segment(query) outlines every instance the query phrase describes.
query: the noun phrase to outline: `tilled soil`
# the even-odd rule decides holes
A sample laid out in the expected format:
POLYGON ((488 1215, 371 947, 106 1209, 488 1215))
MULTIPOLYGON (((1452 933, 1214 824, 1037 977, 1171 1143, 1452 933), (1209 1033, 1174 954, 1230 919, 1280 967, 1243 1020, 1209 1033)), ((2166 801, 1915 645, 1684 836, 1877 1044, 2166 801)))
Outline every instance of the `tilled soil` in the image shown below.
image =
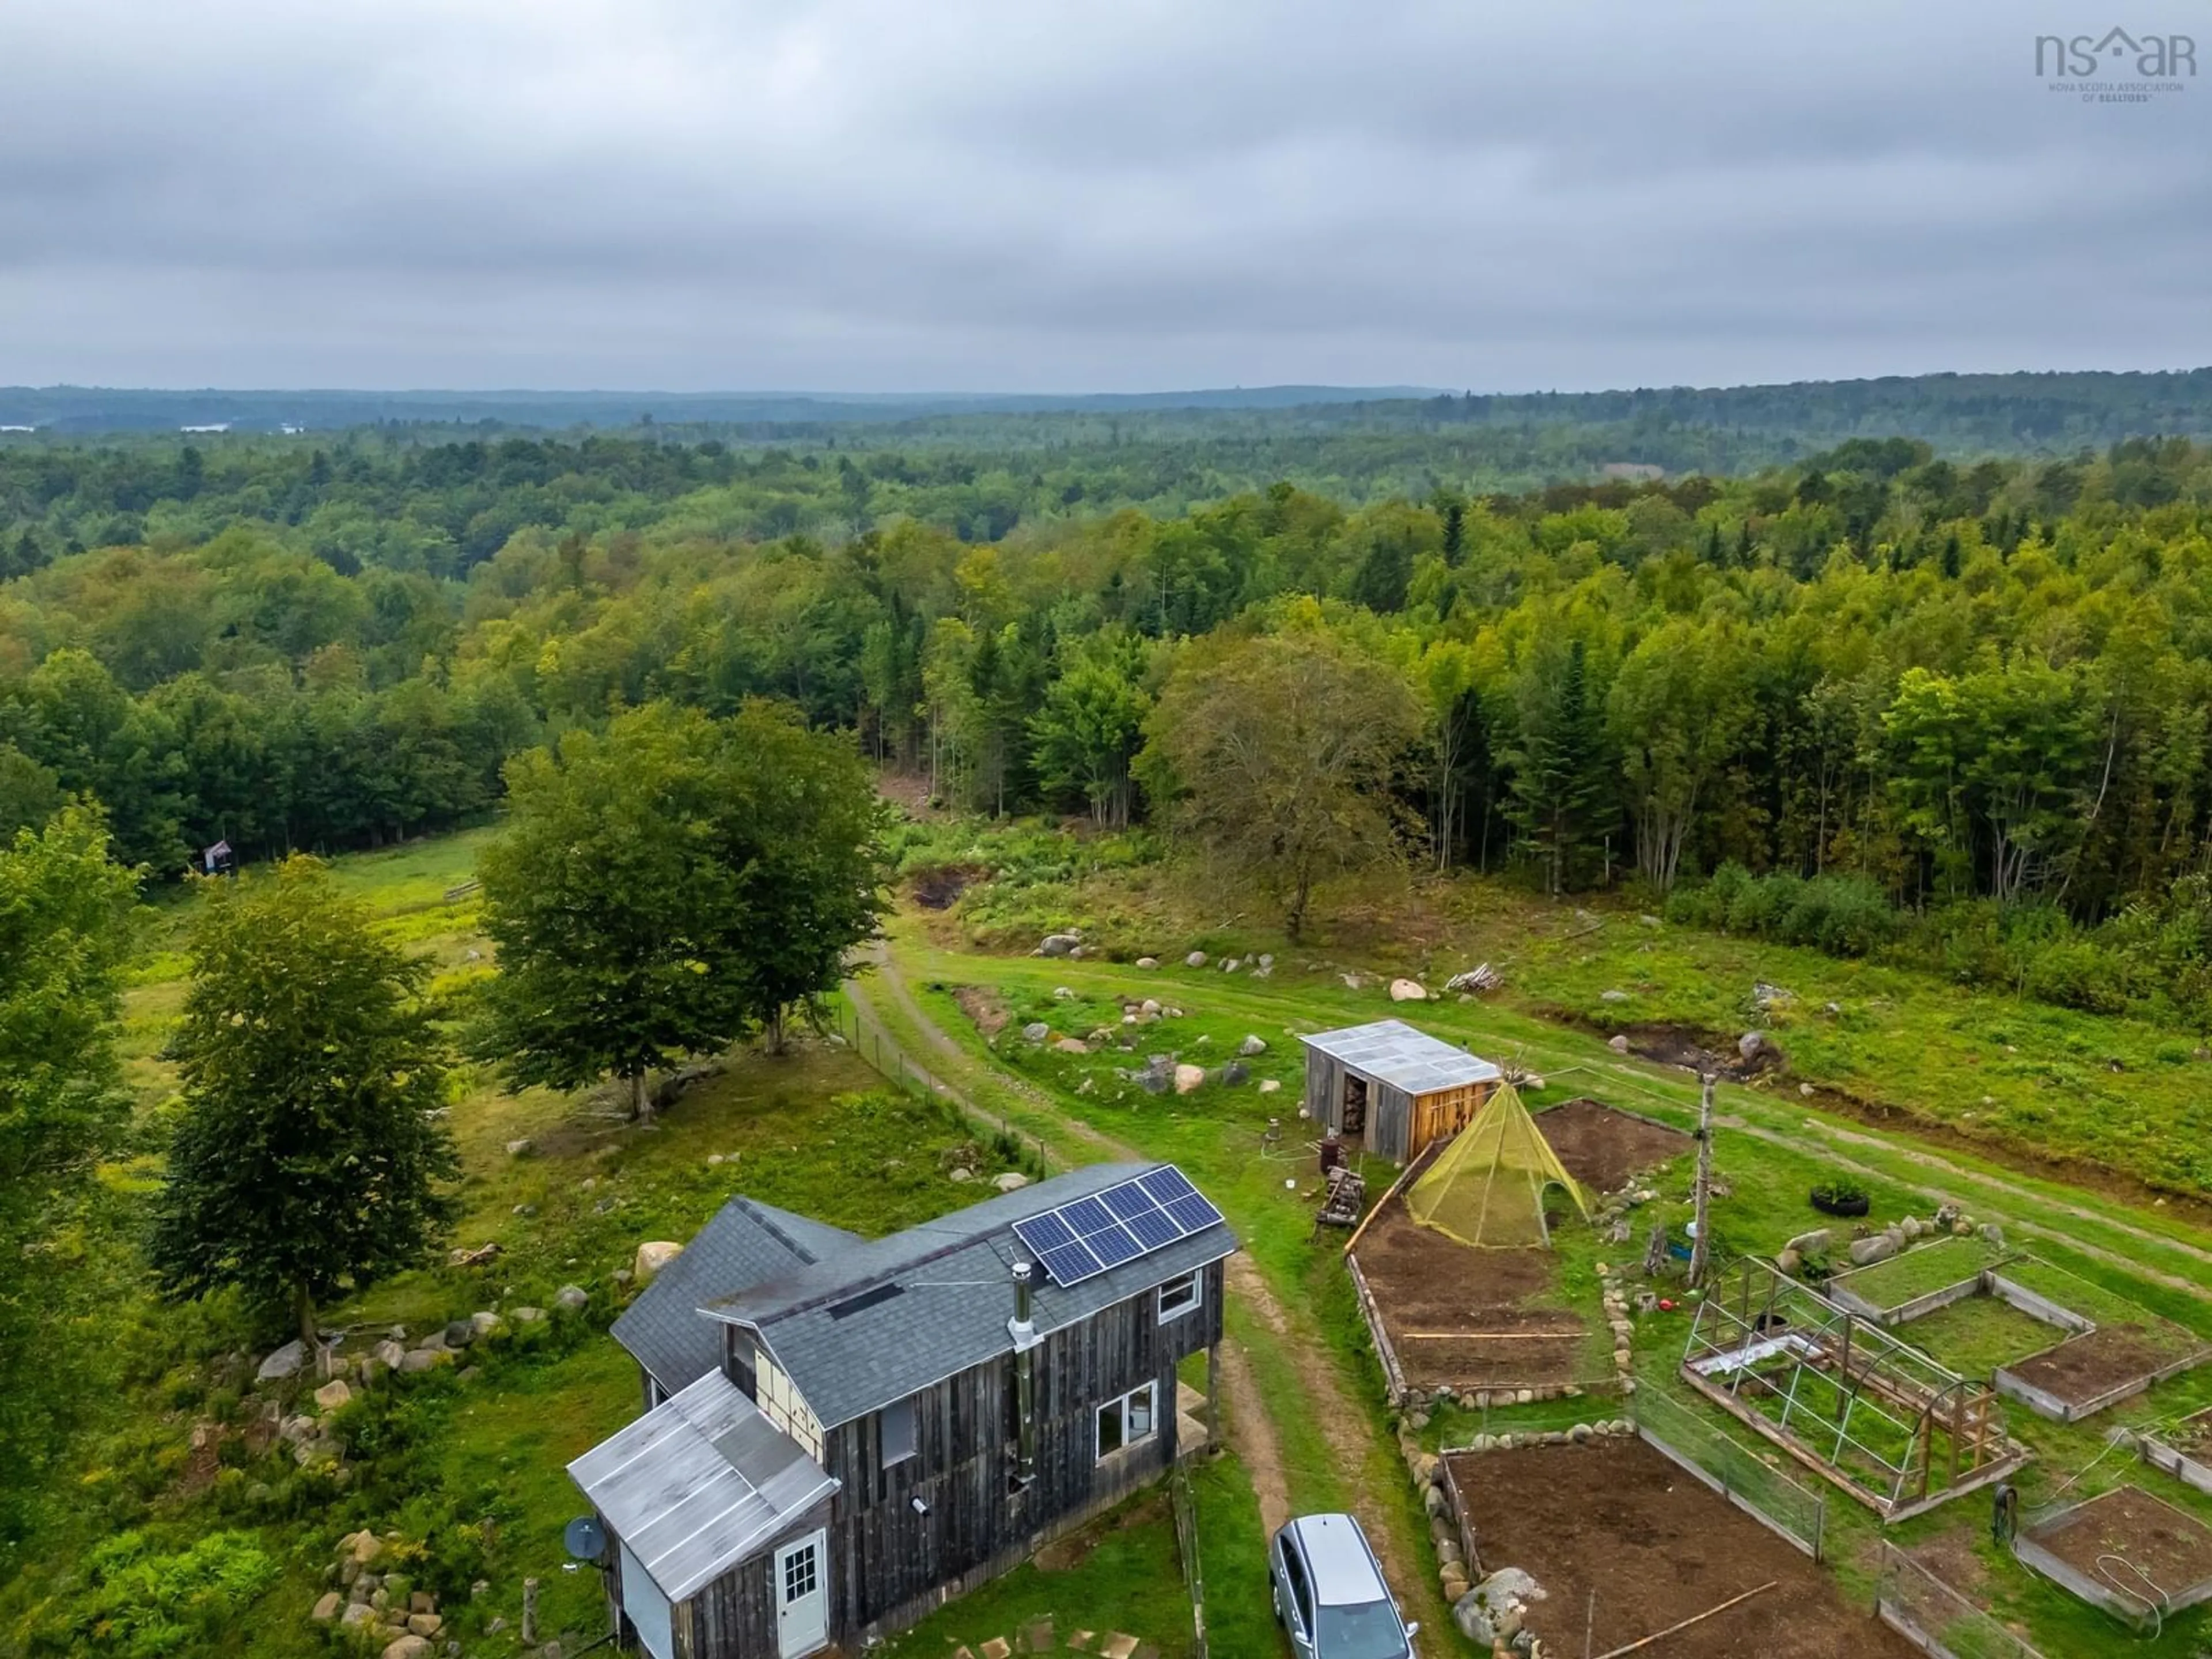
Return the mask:
POLYGON ((1449 1460, 1486 1573, 1512 1565, 1530 1574, 1547 1594, 1527 1620, 1550 1652, 1601 1654, 1655 1634, 1751 1590, 1759 1593, 1641 1651, 1717 1659, 1914 1659, 1917 1650, 1843 1597, 1819 1565, 1638 1440, 1604 1440, 1590 1443, 1462 1455, 1449 1460))
POLYGON ((1692 1136, 1605 1105, 1595 1100, 1583 1097, 1546 1109, 1535 1115, 1536 1126, 1569 1172, 1590 1193, 1616 1192, 1634 1176, 1691 1151, 1695 1143, 1692 1136))
POLYGON ((2141 1574, 2168 1595, 2177 1595, 2212 1577, 2212 1528, 2136 1486, 2124 1486, 2081 1505, 2026 1534, 2033 1542, 2089 1577, 2141 1597, 2148 1595, 2141 1574), (2103 1564, 2114 1556, 2137 1570, 2103 1564))
POLYGON ((2182 1351, 2172 1338, 2144 1326, 2106 1326, 2003 1367, 2022 1382, 2045 1391, 2070 1406, 2089 1401, 2177 1359, 2182 1351))
POLYGON ((1574 1310, 1547 1302, 1556 1292, 1557 1260, 1544 1249, 1473 1249, 1413 1222, 1400 1198, 1393 1197, 1361 1236, 1354 1253, 1409 1386, 1425 1389, 1448 1384, 1456 1389, 1544 1388, 1577 1381, 1586 1325, 1574 1310))

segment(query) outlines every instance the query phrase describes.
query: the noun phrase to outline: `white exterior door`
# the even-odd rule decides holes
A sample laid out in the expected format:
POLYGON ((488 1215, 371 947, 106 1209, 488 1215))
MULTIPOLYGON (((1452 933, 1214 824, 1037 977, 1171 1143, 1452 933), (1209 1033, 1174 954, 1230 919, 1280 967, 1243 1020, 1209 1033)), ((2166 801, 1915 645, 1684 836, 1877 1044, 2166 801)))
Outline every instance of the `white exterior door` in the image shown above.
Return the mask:
POLYGON ((774 1586, 778 1612, 779 1650, 782 1659, 797 1659, 825 1645, 828 1638, 826 1533, 818 1532, 776 1551, 774 1586))
POLYGON ((622 1547, 620 1586, 623 1609, 637 1632, 641 1644, 654 1659, 674 1659, 672 1612, 669 1601, 626 1546, 622 1547))

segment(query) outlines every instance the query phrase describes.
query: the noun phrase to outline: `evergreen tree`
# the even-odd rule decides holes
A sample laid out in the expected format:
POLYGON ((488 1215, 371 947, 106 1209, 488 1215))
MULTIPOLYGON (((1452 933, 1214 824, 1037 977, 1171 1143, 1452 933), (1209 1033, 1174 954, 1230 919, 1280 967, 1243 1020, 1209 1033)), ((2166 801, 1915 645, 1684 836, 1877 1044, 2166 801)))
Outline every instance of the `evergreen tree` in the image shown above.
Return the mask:
POLYGON ((1591 690, 1585 645, 1578 639, 1568 644, 1555 672, 1534 671, 1527 677, 1520 702, 1519 741, 1509 753, 1511 777, 1506 810, 1525 851, 1535 860, 1546 892, 1556 896, 1583 884, 1611 821, 1601 701, 1591 690))

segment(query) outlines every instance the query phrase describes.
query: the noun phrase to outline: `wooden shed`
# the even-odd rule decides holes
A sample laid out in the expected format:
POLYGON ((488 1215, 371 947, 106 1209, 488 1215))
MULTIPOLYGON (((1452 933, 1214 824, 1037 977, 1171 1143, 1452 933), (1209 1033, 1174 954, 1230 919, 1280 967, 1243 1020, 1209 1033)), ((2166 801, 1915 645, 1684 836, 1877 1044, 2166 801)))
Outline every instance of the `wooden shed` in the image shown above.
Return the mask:
POLYGON ((1395 1018, 1301 1037, 1306 1051, 1305 1105, 1310 1119, 1380 1157, 1407 1164, 1433 1141, 1455 1133, 1468 1124, 1502 1079, 1498 1066, 1395 1018))

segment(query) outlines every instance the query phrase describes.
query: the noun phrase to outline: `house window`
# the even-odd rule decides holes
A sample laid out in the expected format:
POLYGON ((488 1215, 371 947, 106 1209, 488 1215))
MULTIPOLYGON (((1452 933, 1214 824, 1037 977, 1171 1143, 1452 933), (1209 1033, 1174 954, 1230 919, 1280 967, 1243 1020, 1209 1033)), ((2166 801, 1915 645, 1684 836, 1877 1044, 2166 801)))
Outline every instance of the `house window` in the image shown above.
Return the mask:
POLYGON ((1164 1324, 1195 1309, 1200 1304, 1202 1291, 1200 1273, 1194 1272, 1160 1285, 1158 1292, 1158 1319, 1164 1324))
POLYGON ((879 1413, 880 1462, 886 1467, 915 1455, 918 1449, 915 1402, 910 1398, 892 1403, 879 1413))
POLYGON ((1148 1382, 1128 1394, 1098 1406, 1096 1415, 1098 1459, 1102 1461, 1115 1452, 1152 1438, 1155 1430, 1156 1384, 1148 1382))

